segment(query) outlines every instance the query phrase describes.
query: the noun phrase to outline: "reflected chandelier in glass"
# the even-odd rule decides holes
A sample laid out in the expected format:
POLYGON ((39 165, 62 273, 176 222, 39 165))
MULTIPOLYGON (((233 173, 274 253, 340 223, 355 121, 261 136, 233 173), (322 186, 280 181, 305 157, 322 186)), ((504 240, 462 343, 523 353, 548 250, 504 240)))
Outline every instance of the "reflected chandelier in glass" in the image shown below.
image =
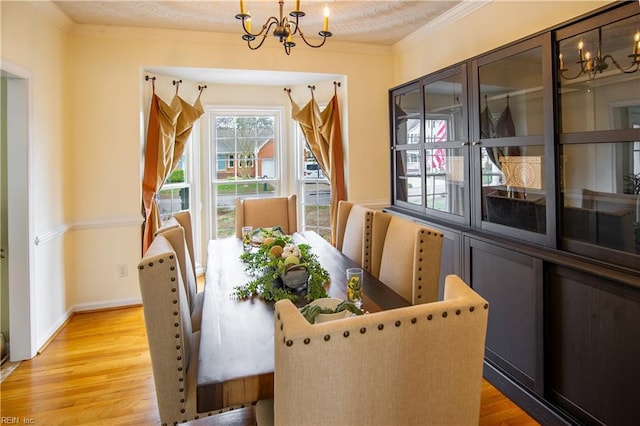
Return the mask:
POLYGON ((597 75, 602 73, 612 65, 619 71, 626 74, 635 73, 640 67, 640 31, 633 26, 637 24, 637 18, 621 25, 610 25, 598 28, 580 35, 575 49, 566 49, 570 43, 563 43, 566 51, 562 51, 562 44, 558 55, 560 76, 566 80, 573 80, 584 76, 589 80, 595 79, 597 75), (566 65, 575 59, 577 50, 577 70, 570 70, 566 65), (597 49, 595 53, 588 49, 597 49), (631 52, 625 55, 625 51, 631 52), (608 48, 608 52, 603 51, 608 48), (614 55, 618 56, 617 60, 614 55))

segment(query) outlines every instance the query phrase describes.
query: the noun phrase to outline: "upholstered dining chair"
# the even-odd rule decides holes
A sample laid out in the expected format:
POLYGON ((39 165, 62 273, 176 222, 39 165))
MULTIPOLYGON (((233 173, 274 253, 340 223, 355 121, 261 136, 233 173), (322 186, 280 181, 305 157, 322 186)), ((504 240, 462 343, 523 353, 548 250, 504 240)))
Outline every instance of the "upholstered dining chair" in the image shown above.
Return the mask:
POLYGON ((443 239, 442 233, 399 216, 383 212, 375 211, 373 217, 372 226, 370 264, 370 273, 407 300, 413 304, 427 303, 436 301, 438 297, 443 239))
POLYGON ((186 211, 176 212, 173 216, 182 227, 184 230, 185 235, 185 239, 191 262, 191 266, 193 273, 193 275, 197 277, 196 264, 196 259, 194 249, 194 240, 193 227, 191 215, 189 211, 185 210, 186 211))
POLYGON ((162 235, 168 240, 176 254, 181 274, 181 280, 185 289, 188 304, 192 321, 192 325, 193 331, 199 331, 201 326, 202 312, 204 297, 204 291, 198 292, 197 283, 194 266, 191 257, 191 251, 188 247, 188 239, 186 230, 177 219, 176 217, 172 217, 163 223, 162 227, 155 233, 156 237, 162 235))
POLYGON ((240 198, 236 199, 236 236, 241 238, 241 230, 243 226, 251 226, 254 228, 280 226, 286 234, 292 234, 297 232, 297 196, 294 194, 289 196, 262 198, 240 198))
POLYGON ((479 423, 482 376, 488 312, 488 303, 456 275, 448 275, 445 282, 444 300, 311 325, 290 301, 285 300, 275 303, 275 348, 274 399, 259 401, 256 406, 257 425, 383 425, 475 425, 479 423))
POLYGON ((161 422, 166 425, 184 422, 197 418, 196 407, 196 378, 199 348, 199 331, 193 332, 191 322, 191 313, 178 262, 178 257, 171 243, 162 233, 155 237, 138 266, 139 283, 142 297, 144 316, 150 353, 158 407, 161 422))
POLYGON ((336 248, 367 271, 370 271, 371 230, 373 217, 373 210, 369 209, 364 206, 341 200, 338 204, 338 211, 336 229, 336 248))

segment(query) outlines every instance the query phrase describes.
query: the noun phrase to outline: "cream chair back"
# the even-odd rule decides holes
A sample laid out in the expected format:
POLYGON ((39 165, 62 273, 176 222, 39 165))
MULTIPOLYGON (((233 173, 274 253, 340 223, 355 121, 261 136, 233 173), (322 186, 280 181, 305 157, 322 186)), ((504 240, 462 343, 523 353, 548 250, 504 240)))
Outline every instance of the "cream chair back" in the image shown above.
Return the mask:
MULTIPOLYGON (((275 382, 273 407, 274 425, 325 425, 477 425, 479 421, 482 377, 488 310, 488 303, 454 274, 446 278, 444 301, 407 307, 311 325, 300 313, 296 306, 286 299, 275 304, 275 382)), ((269 424, 270 411, 266 400, 261 402, 257 414, 258 425, 269 424)))
POLYGON ((297 196, 294 194, 289 196, 262 198, 247 198, 243 199, 239 198, 236 201, 236 237, 241 238, 241 230, 243 226, 251 226, 254 228, 280 226, 286 234, 292 234, 297 232, 297 196))
POLYGON ((194 276, 197 276, 196 269, 196 259, 194 249, 194 240, 193 227, 191 215, 189 211, 182 211, 174 214, 173 216, 182 227, 184 230, 185 235, 185 239, 191 262, 191 266, 194 276))
POLYGON ((395 215, 376 211, 373 218, 371 267, 373 275, 413 304, 427 303, 436 301, 438 297, 443 239, 443 234, 435 230, 395 215))
POLYGON ((338 206, 338 213, 336 231, 336 248, 349 258, 368 271, 370 270, 371 228, 373 217, 373 210, 367 208, 363 206, 346 201, 339 201, 338 206))
POLYGON ((199 332, 192 332, 190 309, 175 251, 169 241, 162 235, 157 235, 138 265, 140 287, 146 328, 152 365, 156 394, 161 422, 165 424, 181 423, 196 418, 196 377, 199 347, 199 332))
POLYGON ((192 318, 192 326, 194 331, 200 330, 201 324, 202 308, 204 297, 204 292, 198 293, 196 276, 192 267, 192 263, 187 243, 186 233, 184 229, 174 217, 165 222, 161 228, 156 233, 156 237, 160 235, 164 236, 169 242, 175 251, 181 273, 182 282, 185 288, 187 298, 192 318))

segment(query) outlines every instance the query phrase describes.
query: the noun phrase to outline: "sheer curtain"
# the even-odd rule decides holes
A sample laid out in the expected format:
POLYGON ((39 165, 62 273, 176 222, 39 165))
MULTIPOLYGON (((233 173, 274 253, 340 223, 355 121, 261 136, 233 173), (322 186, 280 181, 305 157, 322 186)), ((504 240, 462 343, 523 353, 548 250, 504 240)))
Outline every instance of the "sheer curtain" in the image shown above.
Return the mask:
POLYGON ((292 118, 298 122, 310 148, 323 172, 329 178, 331 190, 331 240, 335 245, 337 212, 338 201, 346 199, 346 193, 344 177, 342 135, 339 106, 336 87, 333 96, 324 110, 321 112, 311 90, 312 98, 303 108, 299 108, 289 94, 292 106, 292 118))

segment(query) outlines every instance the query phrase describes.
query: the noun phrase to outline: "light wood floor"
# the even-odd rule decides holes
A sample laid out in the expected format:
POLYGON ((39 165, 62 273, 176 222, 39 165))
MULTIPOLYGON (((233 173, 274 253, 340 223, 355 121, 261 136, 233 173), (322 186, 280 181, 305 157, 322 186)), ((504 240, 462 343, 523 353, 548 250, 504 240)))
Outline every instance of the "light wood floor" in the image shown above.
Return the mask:
MULTIPOLYGON (((147 344, 142 307, 132 307, 123 309, 77 314, 66 325, 42 353, 31 360, 23 362, 1 385, 1 417, 20 417, 20 424, 51 425, 159 425, 152 372, 147 344)), ((483 381, 480 425, 537 425, 535 421, 487 382, 483 381)), ((253 422, 252 407, 193 423, 224 425, 247 425, 253 422)))

